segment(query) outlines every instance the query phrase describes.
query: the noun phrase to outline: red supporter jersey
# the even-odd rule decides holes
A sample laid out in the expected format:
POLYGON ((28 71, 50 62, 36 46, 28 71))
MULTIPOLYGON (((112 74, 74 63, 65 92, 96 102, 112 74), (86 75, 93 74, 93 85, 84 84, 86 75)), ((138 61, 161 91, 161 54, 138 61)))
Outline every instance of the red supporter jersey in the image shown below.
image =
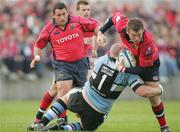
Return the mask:
POLYGON ((60 28, 58 26, 54 21, 50 22, 46 25, 44 27, 41 31, 37 40, 35 44, 37 48, 43 49, 48 43, 48 41, 51 45, 53 49, 54 59, 56 60, 68 62, 71 62, 79 60, 84 57, 85 57, 84 52, 84 35, 83 37, 84 32, 93 32, 96 27, 97 27, 97 23, 88 19, 87 19, 80 17, 72 16, 71 18, 69 15, 69 19, 66 25, 64 30, 63 30, 60 28))
MULTIPOLYGON (((85 56, 88 56, 90 51, 92 50, 92 44, 88 44, 84 46, 84 50, 85 56)), ((84 38, 93 38, 94 32, 84 32, 84 38)), ((89 20, 95 22, 98 26, 99 24, 99 23, 96 19, 92 18, 88 18, 89 20)))
POLYGON ((122 14, 118 12, 116 13, 114 13, 112 17, 112 21, 114 25, 114 26, 119 33, 120 37, 120 41, 121 41, 123 47, 128 48, 133 54, 136 58, 136 60, 137 66, 144 67, 152 66, 154 61, 158 59, 158 50, 157 45, 153 38, 152 34, 146 30, 144 30, 143 37, 141 41, 138 45, 133 44, 130 39, 127 33, 126 32, 126 27, 128 22, 128 18, 122 14))

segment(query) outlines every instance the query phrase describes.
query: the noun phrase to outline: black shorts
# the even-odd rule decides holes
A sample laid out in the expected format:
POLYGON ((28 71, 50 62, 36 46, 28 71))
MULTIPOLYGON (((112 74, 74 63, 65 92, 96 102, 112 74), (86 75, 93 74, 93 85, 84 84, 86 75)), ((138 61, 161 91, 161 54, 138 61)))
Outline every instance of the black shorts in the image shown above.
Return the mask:
POLYGON ((104 119, 105 115, 97 112, 98 111, 96 111, 91 107, 90 107, 84 99, 82 95, 82 92, 78 92, 80 91, 73 93, 69 96, 69 97, 67 105, 67 109, 75 113, 78 113, 80 117, 83 130, 88 131, 93 131, 99 127, 97 126, 100 126, 104 121, 104 119))
POLYGON ((154 63, 152 67, 146 68, 145 72, 143 72, 140 74, 138 75, 143 79, 141 80, 151 82, 155 82, 159 81, 159 70, 160 62, 159 57, 154 63))
POLYGON ((79 60, 74 62, 69 62, 57 61, 53 61, 52 63, 55 73, 55 82, 59 81, 68 80, 73 80, 73 84, 75 87, 79 87, 84 86, 85 82, 87 81, 87 77, 89 65, 89 63, 87 59, 88 58, 83 58, 79 60))

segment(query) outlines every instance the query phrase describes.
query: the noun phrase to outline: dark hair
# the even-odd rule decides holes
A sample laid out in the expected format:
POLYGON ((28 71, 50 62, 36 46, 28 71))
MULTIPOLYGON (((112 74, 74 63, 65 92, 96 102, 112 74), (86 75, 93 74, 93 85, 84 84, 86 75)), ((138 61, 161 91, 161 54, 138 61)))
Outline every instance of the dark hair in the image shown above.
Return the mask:
POLYGON ((67 11, 67 7, 64 3, 60 2, 61 3, 56 3, 53 9, 53 12, 54 14, 56 9, 60 9, 60 10, 65 8, 67 11))
POLYGON ((144 26, 142 20, 141 20, 138 18, 132 18, 134 19, 130 19, 128 23, 127 28, 128 30, 132 30, 136 32, 137 32, 142 29, 143 30, 144 30, 144 26))
POLYGON ((89 2, 86 0, 79 0, 76 5, 76 10, 79 10, 80 9, 80 5, 89 5, 89 2))

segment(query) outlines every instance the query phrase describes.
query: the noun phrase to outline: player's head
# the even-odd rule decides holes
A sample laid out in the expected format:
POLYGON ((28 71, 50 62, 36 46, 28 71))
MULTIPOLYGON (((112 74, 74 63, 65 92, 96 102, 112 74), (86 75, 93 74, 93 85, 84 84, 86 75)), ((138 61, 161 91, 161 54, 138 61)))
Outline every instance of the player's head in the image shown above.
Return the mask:
POLYGON ((91 10, 89 2, 86 0, 79 0, 76 5, 76 8, 78 15, 83 17, 88 18, 90 17, 90 14, 91 10))
POLYGON ((63 3, 56 3, 53 9, 53 17, 58 25, 61 26, 63 26, 67 23, 68 19, 68 13, 66 5, 63 3))
POLYGON ((120 43, 116 43, 112 45, 110 49, 110 56, 113 58, 117 58, 119 54, 119 53, 122 49, 122 47, 120 43))
POLYGON ((132 18, 134 19, 130 19, 127 26, 127 32, 129 36, 131 41, 135 44, 141 43, 140 42, 142 39, 143 34, 144 30, 143 22, 139 19, 137 18, 132 18))

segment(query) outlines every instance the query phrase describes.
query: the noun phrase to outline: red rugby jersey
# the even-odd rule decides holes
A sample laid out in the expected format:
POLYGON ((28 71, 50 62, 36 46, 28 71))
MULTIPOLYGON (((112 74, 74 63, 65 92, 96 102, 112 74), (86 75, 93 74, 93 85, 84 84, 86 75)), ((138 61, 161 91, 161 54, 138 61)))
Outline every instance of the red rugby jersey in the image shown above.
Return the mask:
POLYGON ((126 27, 128 22, 128 18, 122 14, 118 12, 115 12, 112 17, 112 21, 114 25, 114 26, 119 33, 121 44, 122 42, 122 46, 128 48, 133 54, 136 58, 137 67, 138 66, 145 67, 152 66, 154 61, 158 59, 158 50, 157 45, 153 38, 152 34, 146 30, 144 30, 143 37, 141 41, 138 45, 133 44, 130 39, 127 33, 126 32, 126 27))
MULTIPOLYGON (((88 44, 84 46, 84 50, 85 56, 88 56, 90 51, 92 50, 92 44, 88 44)), ((84 38, 92 38, 94 34, 94 32, 84 32, 84 38)), ((94 22, 98 25, 96 26, 99 26, 99 23, 96 19, 92 18, 88 18, 89 20, 94 22)))
POLYGON ((58 25, 53 21, 44 26, 40 33, 38 38, 35 44, 37 47, 43 49, 48 43, 48 41, 51 45, 53 49, 54 59, 57 60, 68 62, 71 62, 76 61, 84 57, 84 35, 83 37, 84 32, 93 32, 96 27, 97 27, 97 23, 88 19, 83 18, 78 16, 79 17, 75 16, 70 17, 69 15, 69 19, 66 25, 64 30, 58 27, 58 25))

